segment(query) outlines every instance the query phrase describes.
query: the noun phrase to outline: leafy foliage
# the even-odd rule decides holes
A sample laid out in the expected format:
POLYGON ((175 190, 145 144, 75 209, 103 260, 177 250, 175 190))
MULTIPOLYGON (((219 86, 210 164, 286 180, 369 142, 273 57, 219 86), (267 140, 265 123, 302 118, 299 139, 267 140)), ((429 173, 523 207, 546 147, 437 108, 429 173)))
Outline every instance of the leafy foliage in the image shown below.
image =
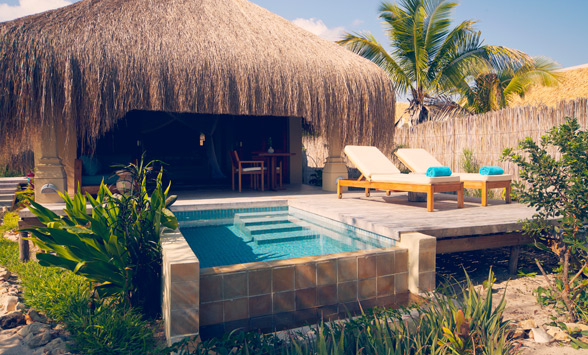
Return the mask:
MULTIPOLYGON (((456 2, 445 0, 401 0, 397 3, 383 2, 378 9, 393 50, 390 54, 370 33, 347 34, 339 43, 356 53, 374 62, 388 73, 399 94, 411 93, 409 112, 413 113, 411 119, 417 123, 431 119, 429 111, 436 105, 434 101, 430 106, 426 103, 430 98, 463 93, 469 89, 467 78, 476 76, 479 72, 502 69, 510 66, 512 62, 524 62, 528 57, 520 51, 500 46, 484 45, 480 32, 475 30, 475 21, 467 20, 454 27, 451 26, 451 15, 456 2)), ((460 107, 456 105, 443 105, 453 110, 460 107)))
MULTIPOLYGON (((135 353, 148 354, 156 351, 153 333, 147 322, 141 320, 135 311, 131 311, 113 303, 101 304, 94 310, 89 306, 93 303, 91 299, 91 286, 85 278, 63 269, 54 267, 44 267, 34 260, 22 264, 18 259, 18 244, 0 237, 0 264, 19 275, 23 291, 23 298, 26 305, 44 313, 51 319, 58 322, 63 322, 75 343, 75 348, 79 353, 88 354, 124 354, 135 353)), ((11 223, 10 214, 8 219, 4 218, 4 224, 0 226, 0 231, 17 228, 17 223, 11 223)))
POLYGON ((321 169, 314 169, 314 171, 310 176, 310 177, 308 184, 314 186, 322 186, 323 181, 323 170, 321 169))
POLYGON ((3 220, 3 222, 0 226, 0 236, 1 236, 7 231, 13 230, 18 228, 18 222, 19 218, 17 213, 15 212, 7 212, 3 215, 5 216, 0 216, 3 220))
POLYGON ((174 229, 178 227, 176 217, 166 208, 176 199, 172 197, 168 198, 169 187, 164 191, 161 184, 162 172, 158 174, 154 188, 150 196, 147 190, 147 176, 149 164, 145 166, 141 163, 138 170, 135 164, 128 169, 135 169, 136 177, 140 183, 138 190, 132 190, 129 195, 114 196, 103 183, 95 199, 91 195, 83 196, 78 190, 73 199, 66 195, 60 194, 66 205, 65 211, 66 216, 59 216, 38 203, 32 202, 29 208, 46 227, 28 230, 34 243, 44 250, 53 252, 36 255, 42 266, 55 266, 67 269, 94 282, 94 288, 102 298, 114 296, 127 305, 142 307, 145 312, 154 315, 159 311, 159 297, 161 266, 161 255, 159 238, 162 226, 174 229), (92 208, 91 214, 87 213, 87 202, 92 208))
POLYGON ((569 319, 574 320, 578 317, 574 304, 585 291, 588 284, 588 242, 585 224, 588 217, 588 132, 582 131, 576 119, 567 118, 563 124, 553 128, 536 143, 530 138, 520 141, 516 149, 509 148, 504 150, 503 159, 518 164, 521 180, 514 184, 514 193, 521 203, 525 203, 537 211, 532 218, 523 222, 524 232, 531 235, 546 248, 550 249, 558 256, 561 270, 558 276, 561 287, 553 284, 549 286, 558 301, 562 302, 569 312, 569 319))
POLYGON ((141 314, 134 308, 127 309, 108 302, 104 302, 92 310, 88 309, 87 304, 79 303, 73 304, 73 313, 67 317, 67 325, 75 340, 73 350, 85 354, 148 354, 157 352, 152 331, 148 323, 143 320, 141 314))
POLYGON ((511 100, 517 96, 522 97, 533 85, 553 86, 557 85, 559 81, 559 76, 555 71, 557 64, 546 58, 542 57, 537 57, 520 62, 514 62, 510 65, 499 70, 492 69, 478 74, 474 79, 471 87, 467 88, 463 95, 462 103, 473 113, 482 113, 501 109, 506 107, 511 100))
POLYGON ((15 195, 16 197, 15 210, 19 210, 24 208, 28 206, 30 203, 30 201, 34 201, 34 191, 32 188, 26 187, 28 188, 21 189, 16 191, 15 195))
POLYGON ((310 333, 293 335, 288 339, 281 339, 276 336, 234 332, 226 335, 222 338, 204 341, 186 340, 176 345, 173 350, 179 354, 258 354, 454 354, 514 354, 514 345, 509 338, 510 324, 502 319, 505 303, 504 296, 497 305, 493 305, 491 285, 494 277, 490 273, 485 294, 478 294, 468 277, 466 288, 445 288, 442 293, 434 295, 428 304, 411 310, 377 309, 368 311, 358 317, 341 322, 332 322, 315 326, 310 333))
POLYGON ((469 149, 464 149, 462 153, 462 157, 460 161, 460 166, 464 173, 478 173, 480 168, 480 165, 473 155, 473 151, 469 149))

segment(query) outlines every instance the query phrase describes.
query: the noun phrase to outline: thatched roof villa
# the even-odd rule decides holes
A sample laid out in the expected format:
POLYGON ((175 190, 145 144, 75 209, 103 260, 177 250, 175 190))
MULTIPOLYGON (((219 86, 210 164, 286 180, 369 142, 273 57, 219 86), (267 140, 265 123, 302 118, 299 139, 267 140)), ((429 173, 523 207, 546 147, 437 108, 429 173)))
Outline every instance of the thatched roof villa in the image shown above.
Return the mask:
MULTIPOLYGON (((105 154, 136 153, 139 148, 154 151, 165 145, 164 155, 187 150, 207 142, 209 153, 192 152, 210 158, 211 150, 219 159, 219 169, 225 170, 229 150, 246 146, 253 150, 262 148, 270 135, 278 148, 297 153, 291 160, 290 183, 300 183, 301 148, 300 137, 303 123, 331 139, 333 148, 345 142, 367 144, 391 141, 395 100, 393 86, 384 72, 369 61, 303 30, 284 19, 246 0, 84 0, 66 7, 0 24, 0 153, 6 156, 28 149, 34 149, 38 184, 51 182, 61 189, 73 191, 74 161, 82 155, 91 155, 105 148, 105 154)), ((41 202, 52 198, 37 195, 41 202)), ((177 161, 185 161, 186 157, 179 155, 177 161)))

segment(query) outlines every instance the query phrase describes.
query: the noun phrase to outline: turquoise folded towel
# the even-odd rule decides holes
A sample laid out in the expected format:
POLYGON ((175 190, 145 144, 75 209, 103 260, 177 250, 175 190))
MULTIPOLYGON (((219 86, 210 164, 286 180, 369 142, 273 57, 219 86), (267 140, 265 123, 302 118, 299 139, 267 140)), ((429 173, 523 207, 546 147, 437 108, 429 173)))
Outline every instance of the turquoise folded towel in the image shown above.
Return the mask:
POLYGON ((438 167, 430 167, 427 169, 426 176, 429 177, 436 177, 451 176, 452 173, 450 167, 440 166, 438 167))
POLYGON ((481 168, 480 169, 479 173, 482 175, 500 175, 504 173, 504 171, 501 167, 497 166, 485 166, 481 168))

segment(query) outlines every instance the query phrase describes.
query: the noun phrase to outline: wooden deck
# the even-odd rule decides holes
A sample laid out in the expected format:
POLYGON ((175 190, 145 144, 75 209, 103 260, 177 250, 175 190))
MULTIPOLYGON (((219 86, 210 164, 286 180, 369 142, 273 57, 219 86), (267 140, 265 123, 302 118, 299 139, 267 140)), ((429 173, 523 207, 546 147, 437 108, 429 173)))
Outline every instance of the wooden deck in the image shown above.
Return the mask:
MULTIPOLYGON (((435 211, 427 212, 426 202, 408 202, 406 193, 392 193, 390 197, 383 192, 372 192, 370 197, 366 197, 364 191, 345 192, 343 199, 338 199, 336 193, 327 193, 316 187, 305 186, 291 187, 282 191, 247 191, 240 193, 224 189, 174 191, 179 197, 171 210, 219 209, 257 207, 272 205, 287 205, 339 221, 395 239, 400 240, 403 234, 418 232, 437 238, 436 249, 437 254, 512 246, 511 263, 511 271, 515 271, 519 246, 532 241, 521 234, 519 220, 529 218, 533 215, 534 210, 516 203, 508 204, 498 200, 489 200, 486 207, 480 206, 480 198, 465 198, 464 208, 456 208, 456 195, 439 194, 435 195, 435 211)), ((33 226, 39 223, 29 211, 23 209, 20 213, 22 227, 33 226)), ((50 203, 47 207, 58 213, 62 213, 63 205, 50 203)))
MULTIPOLYGON (((534 210, 516 203, 509 204, 498 200, 489 200, 487 207, 481 207, 479 198, 465 198, 464 208, 456 209, 456 195, 436 194, 435 212, 427 212, 426 202, 408 202, 406 193, 392 193, 390 197, 383 192, 372 192, 370 197, 366 197, 363 191, 346 192, 342 199, 338 199, 336 193, 329 193, 314 187, 304 185, 300 187, 291 187, 282 191, 248 191, 240 193, 225 189, 180 191, 172 192, 180 196, 172 208, 173 210, 226 208, 227 204, 234 208, 268 204, 284 204, 381 234, 394 239, 400 239, 403 233, 418 232, 437 237, 437 253, 462 251, 525 244, 529 242, 529 238, 521 237, 519 220, 532 217, 534 210)), ((30 221, 31 213, 25 210, 21 212, 21 217, 30 221)), ((57 212, 63 207, 57 204, 47 205, 57 212)))

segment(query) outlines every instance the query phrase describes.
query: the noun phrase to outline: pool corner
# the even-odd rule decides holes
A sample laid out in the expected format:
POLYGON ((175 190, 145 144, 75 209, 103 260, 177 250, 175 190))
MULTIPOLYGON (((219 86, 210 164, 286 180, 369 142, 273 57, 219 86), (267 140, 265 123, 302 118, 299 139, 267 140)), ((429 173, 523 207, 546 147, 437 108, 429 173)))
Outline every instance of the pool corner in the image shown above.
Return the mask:
POLYGON ((198 259, 179 230, 172 231, 164 231, 161 237, 162 255, 162 314, 164 322, 164 330, 168 346, 187 337, 198 334, 199 327, 200 267, 198 259))

